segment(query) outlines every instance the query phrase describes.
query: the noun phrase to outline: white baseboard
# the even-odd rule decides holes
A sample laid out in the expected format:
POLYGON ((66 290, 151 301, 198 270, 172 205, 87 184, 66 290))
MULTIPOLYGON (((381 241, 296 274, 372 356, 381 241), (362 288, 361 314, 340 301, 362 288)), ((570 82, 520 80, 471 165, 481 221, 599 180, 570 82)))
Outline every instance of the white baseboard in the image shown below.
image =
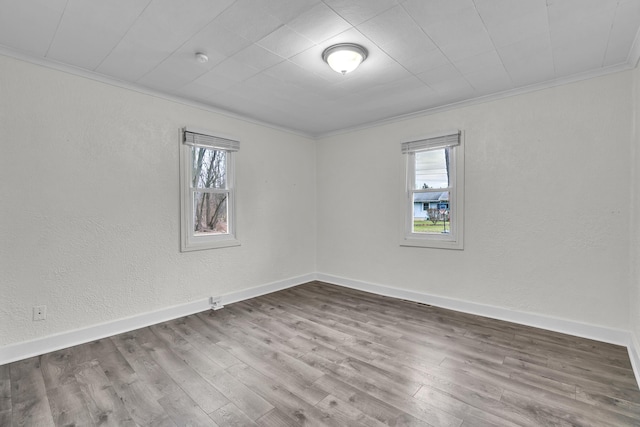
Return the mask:
POLYGON ((222 296, 222 304, 229 304, 245 300, 267 294, 292 287, 316 280, 316 274, 313 273, 308 274, 270 283, 261 285, 253 288, 228 294, 222 296))
POLYGON ((385 296, 413 301, 462 312, 505 321, 594 340, 623 346, 627 348, 636 381, 640 385, 640 343, 634 334, 630 331, 589 324, 537 314, 518 311, 487 305, 411 291, 322 273, 315 273, 316 280, 341 286, 385 296))
MULTIPOLYGON (((572 335, 624 346, 628 348, 629 355, 637 381, 640 383, 640 344, 630 331, 588 324, 531 313, 523 312, 407 290, 321 273, 312 273, 305 275, 265 284, 245 290, 222 295, 221 305, 242 301, 316 280, 380 295, 424 303, 444 308, 572 335)), ((0 365, 81 344, 207 310, 212 307, 208 298, 151 312, 141 314, 79 329, 0 347, 0 365)))
POLYGON ((640 383, 640 344, 636 338, 634 333, 630 332, 629 335, 630 335, 628 345, 627 344, 629 356, 636 379, 639 385, 640 383))
MULTIPOLYGON (((0 348, 0 365, 20 360, 122 333, 185 316, 207 310, 211 308, 210 300, 208 298, 137 315, 87 327, 8 345, 0 348)), ((284 289, 315 280, 315 274, 308 274, 262 285, 244 290, 222 295, 222 304, 229 304, 284 289)))
POLYGON ((589 324, 532 313, 517 311, 498 307, 438 296, 345 278, 321 273, 316 273, 316 280, 386 296, 428 304, 439 307, 481 316, 539 328, 623 346, 628 346, 630 333, 628 331, 589 324))

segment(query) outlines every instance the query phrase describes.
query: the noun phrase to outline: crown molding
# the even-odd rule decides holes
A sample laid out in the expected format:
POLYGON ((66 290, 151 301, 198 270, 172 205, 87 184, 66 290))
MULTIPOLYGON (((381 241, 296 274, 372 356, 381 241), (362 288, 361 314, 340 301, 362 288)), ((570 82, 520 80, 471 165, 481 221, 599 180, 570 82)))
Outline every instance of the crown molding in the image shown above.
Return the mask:
POLYGON ((0 54, 12 58, 116 87, 125 89, 195 108, 230 118, 315 140, 319 140, 407 120, 427 116, 460 108, 477 105, 502 99, 582 81, 632 69, 636 67, 640 59, 640 29, 630 51, 627 62, 599 69, 576 74, 561 78, 496 93, 401 115, 391 117, 333 131, 316 133, 309 133, 281 126, 203 103, 175 95, 172 95, 137 84, 124 81, 95 72, 44 58, 40 58, 0 45, 0 54))
POLYGON ((116 87, 133 91, 142 94, 158 98, 209 112, 233 119, 238 120, 307 138, 316 139, 315 135, 266 122, 244 115, 196 101, 175 95, 171 95, 158 90, 152 89, 138 84, 127 82, 95 72, 45 58, 40 58, 0 45, 0 55, 19 60, 47 68, 73 75, 116 87))
MULTIPOLYGON (((415 118, 423 117, 451 110, 490 102, 511 97, 556 87, 591 79, 615 73, 629 70, 635 68, 628 63, 620 64, 599 69, 576 74, 561 78, 500 92, 427 109, 388 118, 321 134, 314 135, 314 139, 321 139, 350 133, 384 125, 396 123, 415 118)), ((640 56, 640 47, 638 53, 640 56)))

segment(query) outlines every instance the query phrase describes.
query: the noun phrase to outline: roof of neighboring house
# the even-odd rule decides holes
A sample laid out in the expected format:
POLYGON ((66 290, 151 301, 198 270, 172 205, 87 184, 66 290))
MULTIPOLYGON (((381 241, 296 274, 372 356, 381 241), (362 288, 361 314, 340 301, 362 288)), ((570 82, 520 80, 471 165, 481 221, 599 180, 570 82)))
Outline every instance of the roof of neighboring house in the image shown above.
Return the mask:
POLYGON ((449 198, 448 192, 427 192, 423 193, 414 193, 414 203, 432 202, 439 201, 444 201, 448 202, 449 198))

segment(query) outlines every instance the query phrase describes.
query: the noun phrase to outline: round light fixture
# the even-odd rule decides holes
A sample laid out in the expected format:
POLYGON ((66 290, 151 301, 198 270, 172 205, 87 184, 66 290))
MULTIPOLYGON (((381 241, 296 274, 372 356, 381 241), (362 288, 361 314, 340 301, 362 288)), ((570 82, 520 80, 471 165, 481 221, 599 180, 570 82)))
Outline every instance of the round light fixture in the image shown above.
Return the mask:
POLYGON ((195 55, 196 60, 201 63, 205 63, 208 62, 208 57, 205 53, 199 52, 198 51, 195 55))
POLYGON ((324 50, 322 57, 325 62, 335 71, 344 75, 356 69, 367 57, 368 51, 363 47, 357 44, 343 43, 331 46, 324 50))

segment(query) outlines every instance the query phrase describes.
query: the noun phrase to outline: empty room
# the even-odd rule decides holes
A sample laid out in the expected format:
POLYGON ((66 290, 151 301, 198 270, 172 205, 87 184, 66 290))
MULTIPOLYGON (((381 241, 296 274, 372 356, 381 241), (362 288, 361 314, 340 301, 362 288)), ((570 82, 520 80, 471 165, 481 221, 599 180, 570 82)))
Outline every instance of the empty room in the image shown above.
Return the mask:
POLYGON ((639 426, 640 415, 640 0, 0 0, 0 426, 639 426))

